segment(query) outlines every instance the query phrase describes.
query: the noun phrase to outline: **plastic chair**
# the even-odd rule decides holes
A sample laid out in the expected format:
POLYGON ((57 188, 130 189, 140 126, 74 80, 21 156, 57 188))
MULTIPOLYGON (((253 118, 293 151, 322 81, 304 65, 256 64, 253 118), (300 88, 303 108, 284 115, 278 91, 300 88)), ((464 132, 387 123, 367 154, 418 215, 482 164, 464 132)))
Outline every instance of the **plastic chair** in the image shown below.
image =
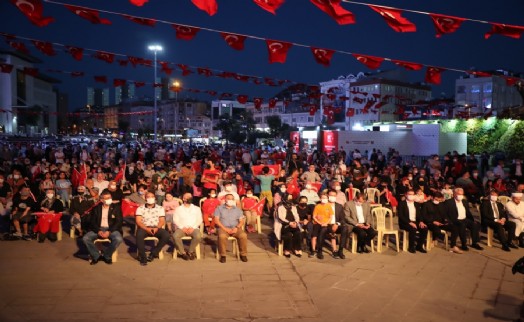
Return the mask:
MULTIPOLYGON (((357 247, 358 241, 357 234, 356 234, 353 232, 351 232, 349 237, 347 240, 347 244, 346 248, 349 249, 349 243, 351 240, 351 253, 355 254, 356 252, 357 254, 357 247)), ((375 251, 373 240, 372 240, 370 244, 371 244, 371 250, 373 254, 375 251)), ((378 244, 377 246, 377 252, 378 250, 378 244)))
MULTIPOLYGON (((195 250, 196 254, 196 257, 199 261, 201 258, 201 245, 200 243, 196 246, 195 250)), ((204 233, 204 227, 203 222, 201 225, 200 223, 199 229, 201 233, 202 237, 204 233)), ((176 260, 177 260, 178 256, 177 257, 177 252, 176 247, 173 252, 173 259, 176 260)), ((185 236, 181 238, 183 241, 186 240, 192 240, 192 237, 190 236, 185 236)))
POLYGON ((487 227, 487 245, 488 247, 492 247, 493 245, 494 231, 491 227, 487 227))
POLYGON ((360 194, 360 190, 357 188, 347 188, 346 191, 348 200, 351 200, 350 196, 350 194, 353 198, 357 192, 358 193, 360 194))
MULTIPOLYGON (((377 251, 382 253, 382 245, 383 239, 385 235, 395 235, 396 239, 396 247, 398 253, 400 251, 399 244, 399 231, 392 229, 394 227, 388 228, 386 227, 386 223, 385 216, 388 215, 392 216, 392 211, 385 207, 379 207, 372 209, 372 214, 376 221, 376 227, 378 235, 377 244, 377 251)), ((389 238, 386 241, 386 246, 389 247, 389 238)))
MULTIPOLYGON (((428 233, 426 245, 426 251, 430 251, 434 246, 433 245, 433 235, 431 230, 428 230, 428 233)), ((441 230, 441 232, 444 236, 444 240, 445 248, 446 251, 449 250, 449 236, 447 231, 443 230, 441 230)))
POLYGON ((368 202, 373 203, 378 203, 380 194, 380 191, 376 188, 367 188, 365 191, 366 198, 368 202))
MULTIPOLYGON (((231 236, 229 236, 227 240, 232 242, 232 251, 233 255, 236 255, 238 261, 239 259, 240 261, 240 252, 237 239, 235 237, 231 236)), ((216 254, 216 259, 218 260, 220 259, 220 255, 218 249, 218 243, 217 241, 216 254)), ((242 227, 242 230, 244 230, 244 227, 242 227)))
MULTIPOLYGON (((152 236, 148 236, 144 238, 144 241, 153 241, 156 247, 157 243, 158 245, 159 239, 156 237, 152 236)), ((158 255, 160 260, 162 260, 164 257, 163 250, 160 250, 159 254, 158 255)), ((135 236, 136 238, 136 233, 138 229, 138 225, 136 225, 135 228, 135 236)), ((139 255, 138 252, 138 248, 137 251, 137 256, 139 255)))
MULTIPOLYGON (((98 243, 111 243, 111 240, 109 239, 96 239, 94 242, 95 246, 98 243)), ((112 262, 117 262, 118 258, 118 252, 119 251, 115 250, 112 255, 112 262)))
POLYGON ((61 241, 62 239, 62 233, 63 235, 62 228, 62 223, 60 218, 59 226, 59 230, 57 234, 57 241, 61 241))
POLYGON ((502 203, 504 207, 505 205, 506 207, 507 202, 511 200, 511 198, 507 196, 498 196, 498 201, 502 203))
POLYGON ((208 197, 204 197, 200 199, 199 203, 199 207, 202 208, 203 201, 204 202, 207 198, 208 197))

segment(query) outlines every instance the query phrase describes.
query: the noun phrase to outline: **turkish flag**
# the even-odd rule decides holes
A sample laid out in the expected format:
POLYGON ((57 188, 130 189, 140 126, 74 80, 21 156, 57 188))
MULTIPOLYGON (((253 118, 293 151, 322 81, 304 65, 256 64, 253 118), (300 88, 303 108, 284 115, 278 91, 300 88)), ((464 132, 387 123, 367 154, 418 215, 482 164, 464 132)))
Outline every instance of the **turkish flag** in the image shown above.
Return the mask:
POLYGON ((82 7, 70 5, 65 4, 64 6, 72 12, 77 15, 89 21, 94 24, 112 24, 109 20, 104 18, 100 18, 99 13, 99 11, 82 7))
POLYGON ((113 82, 113 86, 115 87, 124 86, 126 84, 126 80, 124 79, 114 79, 113 82))
POLYGON ((314 58, 317 63, 327 67, 331 64, 330 63, 333 53, 334 55, 334 50, 311 47, 310 48, 313 54, 314 58))
POLYGON ((495 34, 499 34, 516 39, 520 39, 521 35, 524 31, 524 26, 507 25, 505 24, 491 23, 492 27, 491 30, 486 33, 484 37, 487 39, 491 37, 491 35, 495 34))
POLYGON ((123 17, 131 21, 144 26, 154 27, 157 21, 155 19, 141 18, 133 16, 127 15, 123 15, 123 17))
POLYGON ((245 104, 247 102, 248 98, 248 96, 246 95, 237 95, 237 101, 241 104, 245 104))
POLYGON ((380 57, 371 56, 358 54, 353 53, 352 55, 360 62, 366 66, 370 69, 377 69, 381 64, 384 60, 384 58, 380 57))
POLYGON ((8 44, 14 49, 28 55, 30 54, 29 50, 27 48, 24 43, 15 41, 9 41, 8 44))
POLYGON ((316 106, 312 105, 314 106, 311 106, 309 110, 309 114, 310 116, 314 116, 317 110, 316 106))
POLYGON ((125 217, 134 217, 136 213, 136 211, 140 206, 140 205, 129 200, 124 198, 121 202, 121 208, 122 216, 125 217))
POLYGON ((15 5, 33 24, 39 27, 43 27, 54 21, 55 19, 51 17, 43 17, 43 8, 41 0, 11 0, 11 3, 15 5))
POLYGON ((107 83, 107 77, 105 76, 94 76, 95 83, 96 82, 103 83, 107 83))
POLYGON ((191 0, 193 4, 199 8, 199 9, 204 11, 208 13, 211 16, 215 15, 218 9, 218 6, 216 0, 191 0))
POLYGON ((51 42, 45 42, 36 40, 32 40, 33 43, 36 48, 43 53, 49 56, 53 56, 57 54, 56 53, 51 42))
POLYGON ((136 88, 139 88, 145 86, 145 82, 137 81, 134 82, 136 88))
POLYGON ((94 55, 95 58, 102 60, 108 63, 113 63, 115 55, 112 53, 100 51, 96 51, 96 52, 94 55))
POLYGON ((220 33, 222 37, 230 47, 236 50, 243 50, 244 48, 244 42, 246 38, 246 36, 221 32, 223 33, 220 33))
POLYGON ((233 77, 237 80, 244 82, 248 82, 250 77, 246 75, 243 75, 237 74, 233 77))
POLYGON ((501 76, 506 80, 506 85, 509 86, 514 86, 520 79, 516 77, 505 76, 501 76))
POLYGON ((38 75, 38 69, 36 68, 24 67, 23 72, 24 74, 35 77, 38 75))
POLYGON ((70 46, 66 46, 66 50, 75 60, 80 61, 82 60, 83 56, 83 50, 82 48, 70 46))
POLYGON ((437 14, 429 14, 434 24, 436 31, 436 37, 439 38, 444 34, 454 33, 461 25, 465 20, 464 18, 443 15, 437 14))
POLYGON ((439 68, 435 67, 428 66, 426 71, 425 78, 425 82, 434 84, 438 84, 437 85, 441 83, 441 73, 444 69, 439 68))
POLYGON ((131 4, 132 4, 136 6, 142 6, 150 0, 129 0, 131 4))
POLYGON ((263 215, 264 207, 266 199, 265 197, 264 197, 251 208, 251 210, 255 210, 258 216, 262 216, 263 215))
POLYGON ((388 8, 377 6, 369 5, 370 8, 380 14, 384 18, 386 22, 391 28, 397 32, 416 32, 416 26, 411 22, 405 18, 401 16, 402 12, 401 10, 388 8))
POLYGON ((130 61, 134 68, 135 67, 137 66, 135 65, 144 64, 144 59, 142 58, 132 56, 128 56, 128 60, 130 61))
POLYGON ((163 84, 161 83, 153 83, 152 86, 154 88, 162 88, 163 86, 163 84))
POLYGON ((277 100, 273 98, 269 99, 268 107, 270 108, 274 108, 276 106, 277 100))
POLYGON ((213 76, 213 75, 212 71, 208 68, 203 68, 199 67, 198 66, 197 71, 199 75, 203 75, 207 77, 213 76))
POLYGON ((125 178, 126 164, 124 164, 119 171, 115 176, 113 180, 117 182, 122 181, 120 180, 125 180, 125 178))
POLYGON ((263 9, 275 15, 276 15, 276 10, 286 1, 284 0, 254 0, 255 3, 263 9))
POLYGON ((388 103, 384 101, 381 102, 379 102, 375 104, 374 108, 379 109, 386 104, 388 103))
POLYGON ((413 70, 415 71, 420 70, 422 69, 423 65, 418 63, 409 62, 397 60, 390 60, 394 63, 399 66, 403 67, 408 70, 413 70))
POLYGON ((11 73, 13 69, 14 66, 11 64, 4 63, 0 63, 0 72, 5 73, 11 73))
POLYGON ((186 40, 192 40, 200 30, 200 28, 177 24, 172 24, 172 27, 175 29, 176 33, 176 37, 177 39, 186 40))
POLYGON ((78 71, 76 72, 71 72, 71 76, 74 77, 82 77, 84 76, 84 72, 78 71))
POLYGON ((161 70, 167 74, 167 75, 171 75, 173 69, 169 67, 169 62, 160 61, 159 63, 161 66, 161 70))
POLYGON ((268 47, 269 58, 269 62, 272 63, 285 63, 287 55, 288 50, 290 49, 292 45, 291 43, 266 39, 267 49, 268 47))
POLYGON ((492 75, 493 74, 481 71, 466 71, 467 74, 473 75, 479 77, 491 77, 492 75))
POLYGON ((254 98, 254 105, 257 110, 259 110, 261 107, 261 103, 262 105, 263 98, 259 98, 258 97, 254 98))
POLYGON ((269 168, 268 176, 269 175, 277 176, 280 172, 280 165, 278 164, 273 164, 275 165, 260 165, 252 166, 253 175, 255 176, 263 174, 262 169, 266 166, 269 168))
POLYGON ((344 9, 340 4, 341 0, 310 0, 313 4, 333 18, 337 23, 341 25, 350 24, 355 24, 355 19, 353 13, 344 9))
POLYGON ((212 96, 216 96, 217 95, 217 91, 209 90, 205 92, 212 96))
POLYGON ((353 108, 348 108, 346 114, 347 117, 353 117, 355 114, 355 109, 353 108))

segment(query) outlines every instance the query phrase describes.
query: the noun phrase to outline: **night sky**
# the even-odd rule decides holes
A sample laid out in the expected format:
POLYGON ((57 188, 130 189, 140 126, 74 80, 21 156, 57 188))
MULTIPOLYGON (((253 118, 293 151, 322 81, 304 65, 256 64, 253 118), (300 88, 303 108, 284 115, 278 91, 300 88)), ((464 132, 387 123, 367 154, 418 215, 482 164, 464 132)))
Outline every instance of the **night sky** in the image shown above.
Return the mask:
MULTIPOLYGON (((524 37, 518 40, 496 34, 485 41, 484 35, 492 26, 466 20, 455 33, 436 38, 433 24, 429 16, 406 12, 402 15, 417 25, 417 33, 397 33, 386 24, 382 17, 366 6, 343 2, 342 7, 356 14, 356 24, 341 26, 307 0, 287 0, 275 16, 257 6, 250 0, 218 0, 218 13, 212 17, 192 4, 190 0, 151 0, 142 7, 136 7, 127 0, 92 0, 88 1, 64 0, 65 3, 137 16, 271 39, 286 41, 319 47, 459 69, 495 70, 500 69, 524 72, 524 37)), ((114 14, 101 13, 101 16, 112 21, 112 25, 95 25, 75 15, 61 5, 44 3, 44 16, 54 16, 56 21, 43 28, 35 26, 8 0, 0 0, 0 31, 20 36, 98 50, 152 59, 154 55, 146 49, 148 45, 154 43, 162 45, 165 50, 157 56, 160 60, 245 74, 315 84, 345 75, 371 71, 349 55, 335 53, 328 68, 316 63, 309 49, 295 46, 290 49, 285 64, 269 64, 265 41, 247 38, 244 51, 237 51, 229 47, 218 33, 201 30, 191 42, 175 39, 175 31, 170 25, 159 23, 153 28, 139 25, 114 14)), ((69 95, 70 111, 86 104, 86 87, 111 87, 111 104, 114 99, 112 78, 153 82, 153 69, 141 66, 122 67, 115 63, 111 64, 89 57, 79 63, 57 46, 58 56, 47 57, 27 42, 27 46, 33 54, 45 62, 38 68, 86 72, 86 76, 79 78, 53 73, 46 74, 61 80, 60 89, 69 95), (106 85, 93 82, 94 75, 106 75, 110 81, 106 85)), ((460 17, 524 26, 524 0, 493 1, 489 0, 414 0, 394 1, 373 0, 370 4, 424 11, 460 17)), ((258 96, 267 99, 279 92, 279 88, 214 77, 208 78, 194 74, 183 78, 180 71, 175 71, 171 77, 177 78, 187 88, 244 94, 251 98, 258 96)), ((442 84, 434 87, 433 96, 438 97, 444 92, 448 97, 453 96, 455 79, 463 74, 447 71, 443 73, 442 84)), ((424 80, 424 70, 410 73, 414 82, 424 80)), ((152 96, 153 89, 150 85, 140 90, 137 94, 152 96)), ((380 69, 385 70, 396 68, 391 62, 384 62, 380 69)), ((212 100, 212 96, 201 94, 200 99, 212 100)), ((183 93, 178 97, 196 97, 191 93, 183 93)), ((7 49, 8 45, 3 42, 0 48, 7 49)))

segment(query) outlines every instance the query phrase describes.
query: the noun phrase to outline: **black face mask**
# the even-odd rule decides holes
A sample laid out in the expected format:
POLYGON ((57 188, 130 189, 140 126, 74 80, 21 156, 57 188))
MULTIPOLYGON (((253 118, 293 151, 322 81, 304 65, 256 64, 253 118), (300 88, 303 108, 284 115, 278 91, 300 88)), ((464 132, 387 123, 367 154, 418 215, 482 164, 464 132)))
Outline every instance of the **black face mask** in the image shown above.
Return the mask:
POLYGON ((191 204, 193 200, 191 199, 193 198, 186 198, 188 199, 184 199, 183 202, 185 204, 191 204))

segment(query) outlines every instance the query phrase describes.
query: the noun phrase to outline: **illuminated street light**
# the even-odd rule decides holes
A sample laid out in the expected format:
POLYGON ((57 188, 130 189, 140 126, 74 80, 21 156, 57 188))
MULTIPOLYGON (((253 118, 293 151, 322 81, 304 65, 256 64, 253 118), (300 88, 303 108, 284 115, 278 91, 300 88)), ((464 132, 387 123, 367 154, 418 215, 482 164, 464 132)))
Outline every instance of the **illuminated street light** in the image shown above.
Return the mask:
POLYGON ((151 45, 147 47, 149 50, 154 52, 154 80, 153 84, 154 94, 154 139, 156 142, 157 138, 157 105, 156 88, 154 85, 156 84, 157 74, 157 52, 158 52, 163 50, 162 46, 158 45, 151 45))

